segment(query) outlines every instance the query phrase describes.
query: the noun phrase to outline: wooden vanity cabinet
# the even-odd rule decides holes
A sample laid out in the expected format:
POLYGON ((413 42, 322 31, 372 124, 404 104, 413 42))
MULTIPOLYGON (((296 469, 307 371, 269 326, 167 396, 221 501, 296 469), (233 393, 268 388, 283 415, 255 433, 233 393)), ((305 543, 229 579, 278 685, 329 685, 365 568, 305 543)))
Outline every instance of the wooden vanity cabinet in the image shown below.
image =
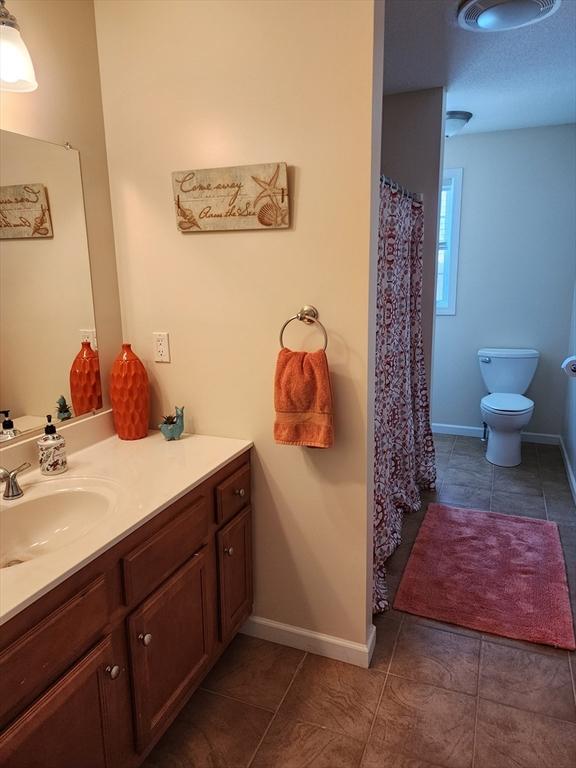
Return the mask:
POLYGON ((243 454, 5 624, 0 627, 0 728, 0 765, 4 768, 135 768, 140 765, 221 654, 252 610, 251 522, 249 453, 243 454))

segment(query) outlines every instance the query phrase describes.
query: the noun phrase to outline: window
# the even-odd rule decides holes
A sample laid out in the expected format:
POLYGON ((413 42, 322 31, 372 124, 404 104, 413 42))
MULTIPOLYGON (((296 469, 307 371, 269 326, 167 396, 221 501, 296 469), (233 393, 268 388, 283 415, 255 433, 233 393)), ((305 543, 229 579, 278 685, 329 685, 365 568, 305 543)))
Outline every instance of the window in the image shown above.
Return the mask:
POLYGON ((444 169, 440 203, 436 290, 436 314, 454 315, 456 311, 456 298, 461 199, 462 179, 462 169, 444 169))

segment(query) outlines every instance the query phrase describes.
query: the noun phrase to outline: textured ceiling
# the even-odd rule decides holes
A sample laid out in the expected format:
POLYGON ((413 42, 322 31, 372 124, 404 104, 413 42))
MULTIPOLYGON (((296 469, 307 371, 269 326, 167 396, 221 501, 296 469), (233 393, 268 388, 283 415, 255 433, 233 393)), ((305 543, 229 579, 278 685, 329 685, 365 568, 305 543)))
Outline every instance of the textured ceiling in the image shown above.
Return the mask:
POLYGON ((461 0, 386 0, 384 93, 394 93, 443 86, 447 88, 447 108, 471 111, 475 116, 461 133, 470 133, 576 122, 576 0, 564 0, 556 13, 544 21, 521 29, 492 33, 478 33, 460 29, 455 16, 461 0))

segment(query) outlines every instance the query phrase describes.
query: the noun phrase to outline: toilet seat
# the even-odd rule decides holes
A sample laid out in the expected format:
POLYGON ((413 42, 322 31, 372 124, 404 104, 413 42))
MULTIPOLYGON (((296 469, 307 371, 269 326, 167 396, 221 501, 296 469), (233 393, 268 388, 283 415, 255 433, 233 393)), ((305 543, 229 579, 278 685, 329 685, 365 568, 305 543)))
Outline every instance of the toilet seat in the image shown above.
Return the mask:
POLYGON ((490 412, 497 414, 511 414, 518 415, 530 412, 534 407, 534 402, 523 395, 511 393, 492 393, 481 398, 481 406, 490 412))

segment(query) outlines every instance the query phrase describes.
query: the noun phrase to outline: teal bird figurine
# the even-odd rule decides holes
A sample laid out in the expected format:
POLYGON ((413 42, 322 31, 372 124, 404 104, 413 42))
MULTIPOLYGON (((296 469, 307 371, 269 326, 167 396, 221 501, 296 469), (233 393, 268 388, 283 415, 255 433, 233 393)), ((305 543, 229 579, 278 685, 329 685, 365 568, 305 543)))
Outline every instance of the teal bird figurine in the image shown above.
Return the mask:
POLYGON ((184 405, 182 408, 175 406, 175 415, 165 416, 159 427, 165 439, 169 441, 180 439, 184 428, 184 405))

